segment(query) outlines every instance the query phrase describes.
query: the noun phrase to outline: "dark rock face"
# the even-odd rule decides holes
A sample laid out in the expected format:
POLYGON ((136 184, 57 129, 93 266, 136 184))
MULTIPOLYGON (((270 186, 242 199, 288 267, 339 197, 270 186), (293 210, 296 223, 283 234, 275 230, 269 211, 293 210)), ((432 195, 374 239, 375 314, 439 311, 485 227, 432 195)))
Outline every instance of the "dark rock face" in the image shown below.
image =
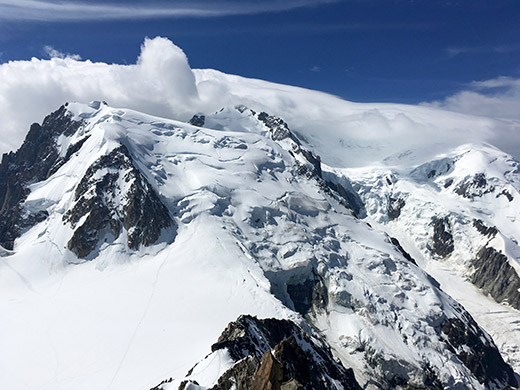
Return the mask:
POLYGON ((473 319, 466 313, 464 321, 454 318, 449 319, 442 325, 441 332, 445 336, 446 342, 451 351, 454 353, 482 384, 485 384, 487 388, 496 388, 503 389, 509 386, 516 387, 517 383, 513 371, 510 366, 505 363, 493 342, 480 329, 473 319))
POLYGON ((354 215, 359 218, 366 216, 366 211, 365 206, 361 198, 351 185, 348 186, 333 182, 332 180, 326 180, 325 182, 326 188, 333 191, 339 195, 339 201, 346 207, 352 210, 354 215))
POLYGON ((258 119, 265 124, 266 127, 270 129, 271 137, 274 141, 279 141, 289 137, 299 144, 300 143, 292 134, 289 129, 288 125, 281 119, 277 117, 268 114, 264 112, 258 113, 258 119))
POLYGON ((443 258, 449 256, 453 252, 454 248, 454 242, 453 237, 451 231, 451 225, 447 216, 443 218, 437 218, 434 223, 434 228, 433 241, 432 252, 437 255, 443 258))
POLYGON ((483 173, 478 173, 472 178, 467 180, 463 183, 458 186, 455 191, 457 194, 469 199, 472 199, 476 197, 480 197, 486 194, 491 193, 495 191, 495 187, 489 184, 486 177, 483 173))
POLYGON ((497 228, 493 226, 494 227, 488 227, 484 224, 482 220, 478 219, 474 219, 473 221, 473 225, 482 235, 487 236, 491 238, 495 236, 498 232, 497 228))
POLYGON ((205 116, 203 115, 199 115, 195 114, 188 122, 188 123, 194 126, 201 127, 203 127, 205 123, 205 116))
POLYGON ((287 320, 267 319, 262 320, 249 316, 241 316, 236 322, 230 323, 219 339, 217 343, 212 346, 212 351, 227 348, 233 360, 238 362, 219 379, 218 384, 211 390, 229 390, 233 388, 239 390, 288 389, 335 389, 339 384, 345 389, 360 389, 351 369, 347 369, 334 359, 327 345, 323 342, 311 337, 295 324, 287 320))
POLYGON ((73 152, 67 154, 64 159, 60 157, 56 145, 57 138, 61 135, 70 136, 74 134, 83 123, 74 121, 64 105, 55 112, 46 117, 41 125, 36 123, 32 125, 25 139, 23 144, 17 152, 3 155, 0 169, 0 245, 8 249, 13 249, 15 239, 19 237, 24 230, 31 227, 47 218, 47 213, 43 211, 32 215, 21 207, 29 193, 29 185, 46 179, 68 160, 73 152))
POLYGON ((325 309, 328 303, 328 293, 325 284, 321 278, 313 273, 312 277, 296 284, 287 283, 287 292, 294 306, 294 310, 305 316, 310 313, 312 309, 317 310, 325 309))
POLYGON ((444 184, 444 188, 446 188, 450 187, 453 183, 454 180, 450 178, 451 179, 446 180, 446 182, 444 184))
POLYGON ((85 258, 95 250, 100 240, 110 233, 114 238, 118 238, 123 226, 128 233, 127 242, 129 248, 136 249, 141 245, 147 246, 156 242, 159 238, 163 229, 175 226, 168 211, 151 186, 137 168, 134 167, 129 151, 125 146, 120 146, 108 154, 98 159, 88 170, 76 189, 75 196, 76 205, 63 216, 64 222, 70 222, 75 231, 68 244, 69 249, 75 253, 79 258, 85 258), (78 222, 85 216, 87 217, 81 225, 77 226, 78 222))
POLYGON ((498 302, 506 302, 516 309, 520 309, 520 278, 513 267, 509 263, 506 256, 491 247, 482 247, 478 253, 472 265, 475 271, 471 278, 472 283, 494 298, 498 302))
POLYGON ((255 356, 250 355, 238 362, 220 377, 217 385, 213 387, 213 390, 236 389, 253 389, 253 382, 256 378, 256 374, 260 366, 260 360, 255 356))
POLYGON ((400 243, 396 238, 392 237, 390 237, 390 239, 392 243, 396 248, 403 256, 404 258, 415 265, 417 265, 417 263, 413 257, 402 247, 400 243))
POLYGON ((508 200, 509 202, 513 201, 514 198, 510 192, 505 189, 504 190, 496 195, 496 198, 499 198, 501 196, 505 196, 508 200))
POLYGON ((394 220, 398 218, 399 217, 401 213, 401 209, 405 206, 405 200, 401 198, 399 198, 389 197, 388 202, 388 216, 390 220, 394 220))

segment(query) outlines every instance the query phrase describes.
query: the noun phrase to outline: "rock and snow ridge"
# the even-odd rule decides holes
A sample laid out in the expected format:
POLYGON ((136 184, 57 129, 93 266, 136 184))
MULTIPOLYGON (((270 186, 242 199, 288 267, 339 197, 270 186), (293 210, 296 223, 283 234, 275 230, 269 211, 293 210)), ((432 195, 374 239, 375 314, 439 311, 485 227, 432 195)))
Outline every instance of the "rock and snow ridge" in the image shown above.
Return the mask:
POLYGON ((187 378, 182 380, 167 380, 151 390, 184 389, 202 389, 211 386, 212 390, 248 389, 257 390, 269 388, 276 389, 332 389, 361 390, 351 369, 345 369, 339 362, 335 360, 326 344, 318 338, 309 336, 298 326, 289 320, 265 319, 261 320, 250 316, 240 316, 236 321, 229 324, 215 344, 211 346, 212 353, 191 369, 187 378), (219 378, 217 383, 213 383, 215 378, 219 378))
MULTIPOLYGON (((0 194, 3 200, 2 219, 9 222, 0 232, 5 249, 0 266, 3 297, 0 308, 9 320, 0 330, 11 337, 1 343, 7 354, 0 357, 1 381, 12 388, 147 388, 170 376, 181 379, 212 344, 225 325, 243 314, 277 318, 305 332, 275 341, 270 367, 285 363, 276 357, 280 349, 301 355, 304 345, 294 341, 319 336, 341 363, 328 363, 325 369, 352 371, 363 388, 500 389, 516 385, 512 369, 503 361, 490 336, 481 329, 465 309, 440 289, 438 283, 421 269, 425 259, 416 256, 431 237, 415 235, 418 251, 401 237, 386 234, 386 224, 395 224, 397 233, 414 224, 400 226, 410 207, 410 198, 433 186, 436 191, 453 176, 454 196, 472 203, 477 196, 515 202, 518 176, 511 159, 507 184, 499 183, 488 173, 493 190, 485 186, 478 172, 456 178, 444 160, 431 168, 419 167, 409 175, 420 188, 412 194, 402 191, 374 193, 397 180, 397 173, 370 172, 370 180, 359 179, 365 172, 345 172, 326 166, 280 118, 239 106, 194 117, 190 124, 151 116, 94 102, 88 106, 73 103, 48 116, 41 126, 34 126, 20 152, 4 157, 0 170, 0 194), (371 226, 359 218, 369 218, 371 226), (28 375, 26 366, 35 367, 28 375)), ((229 357, 223 352, 213 357, 224 365, 216 369, 206 360, 186 380, 206 379, 202 388, 210 388, 232 377, 232 368, 249 355, 229 357)), ((440 254, 459 250, 459 238, 450 227, 450 214, 438 224, 440 254)), ((498 227, 504 245, 514 249, 515 221, 506 217, 510 223, 498 227)), ((479 218, 474 228, 491 236, 491 219, 479 218)), ((262 347, 253 353, 263 356, 269 351, 262 347)))
POLYGON ((341 170, 354 181, 354 186, 365 203, 369 222, 392 232, 423 268, 433 275, 454 298, 462 300, 464 304, 477 318, 482 317, 486 323, 486 327, 516 370, 520 367, 520 338, 517 327, 520 292, 520 248, 518 244, 520 232, 520 163, 510 156, 490 145, 473 145, 464 145, 419 166, 406 166, 341 170), (482 290, 478 292, 468 284, 472 284, 482 290), (503 305, 495 305, 489 301, 494 300, 503 305))

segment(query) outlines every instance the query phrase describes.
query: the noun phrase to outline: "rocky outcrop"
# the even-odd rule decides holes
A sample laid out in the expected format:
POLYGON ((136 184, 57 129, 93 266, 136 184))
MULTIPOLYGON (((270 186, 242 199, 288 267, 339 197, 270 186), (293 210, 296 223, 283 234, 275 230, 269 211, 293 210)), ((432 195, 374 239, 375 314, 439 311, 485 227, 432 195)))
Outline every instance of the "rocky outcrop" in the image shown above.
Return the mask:
MULTIPOLYGON (((327 344, 321 340, 307 334, 297 325, 289 320, 269 319, 260 319, 247 315, 239 317, 236 321, 229 324, 212 348, 213 352, 226 349, 235 364, 221 376, 211 390, 308 390, 321 389, 354 390, 361 389, 355 378, 352 370, 346 368, 340 363, 334 359, 327 344)), ((195 378, 184 381, 179 389, 197 388, 195 378)))
POLYGON ((338 179, 332 176, 327 178, 322 185, 320 181, 320 184, 324 192, 329 192, 335 193, 340 196, 335 198, 346 207, 352 210, 353 214, 358 218, 362 218, 366 215, 366 211, 365 206, 359 195, 349 183, 340 184, 338 179))
POLYGON ((503 389, 509 386, 516 387, 517 383, 513 371, 510 366, 505 363, 493 342, 489 337, 483 333, 473 319, 467 312, 464 316, 464 322, 457 318, 451 318, 444 322, 441 328, 441 331, 449 348, 463 363, 486 388, 497 389, 503 389))
POLYGON ((401 209, 405 206, 405 200, 399 197, 395 198, 391 196, 388 199, 388 216, 390 220, 394 220, 398 218, 399 217, 401 213, 401 209))
MULTIPOLYGON (((304 332, 299 326, 288 320, 268 319, 261 320, 251 316, 245 315, 230 323, 212 347, 212 353, 224 350, 235 363, 219 377, 217 383, 209 390, 266 390, 360 389, 352 371, 334 359, 327 344, 323 341, 304 332)), ((487 389, 504 389, 517 385, 512 369, 504 362, 492 340, 478 326, 468 313, 462 313, 463 319, 455 318, 447 318, 436 328, 449 349, 487 389)), ((371 355, 367 348, 367 363, 383 373, 384 378, 383 382, 377 380, 368 382, 382 389, 416 389, 440 390, 444 388, 434 369, 425 363, 421 373, 404 361, 398 360, 384 360, 377 354, 371 355)), ((177 389, 182 390, 207 388, 198 385, 196 376, 192 378, 193 368, 177 389)), ((153 388, 158 390, 171 381, 170 379, 153 388)))
POLYGON ((194 126, 201 127, 203 127, 205 123, 205 116, 201 114, 196 114, 187 122, 190 124, 194 126))
MULTIPOLYGON (((31 127, 22 145, 16 153, 3 154, 0 170, 0 245, 8 249, 13 249, 15 239, 19 237, 23 231, 47 218, 48 214, 44 210, 33 214, 23 209, 23 204, 29 193, 29 185, 46 179, 71 157, 73 152, 67 153, 65 157, 60 157, 57 145, 57 139, 60 135, 69 136, 75 133, 83 123, 73 120, 72 115, 67 111, 66 106, 62 106, 58 110, 46 117, 41 125, 34 123, 31 127)), ((71 146, 79 149, 80 145, 71 146)))
POLYGON ((270 115, 265 112, 260 112, 257 117, 260 121, 264 123, 266 127, 270 130, 272 140, 278 141, 282 140, 286 138, 290 138, 298 144, 300 144, 299 140, 295 137, 293 135, 289 129, 288 124, 280 118, 270 115))
POLYGON ((498 232, 497 228, 493 226, 489 227, 484 224, 482 220, 478 219, 474 219, 473 221, 473 225, 477 230, 481 234, 490 238, 494 237, 498 232))
MULTIPOLYGON (((237 321, 230 324, 220 337, 218 342, 212 346, 212 351, 223 348, 227 348, 234 361, 248 361, 241 370, 232 370, 235 377, 242 372, 251 373, 255 365, 254 375, 248 375, 252 378, 250 387, 235 387, 238 389, 253 389, 258 390, 269 389, 278 390, 301 389, 360 389, 351 369, 347 369, 334 359, 328 346, 323 342, 306 334, 300 327, 288 320, 266 319, 262 320, 249 316, 241 316, 237 321)), ((212 390, 229 390, 228 384, 231 382, 229 376, 225 375, 212 390)))
POLYGON ((495 186, 491 185, 488 181, 484 173, 479 173, 468 179, 467 179, 456 188, 455 192, 459 195, 469 199, 472 199, 476 197, 480 197, 486 194, 491 193, 495 191, 495 186))
POLYGON ((506 197, 509 202, 512 202, 514 199, 513 195, 506 189, 503 190, 495 196, 498 198, 502 196, 506 197))
POLYGON ((495 249, 491 247, 483 247, 478 252, 472 264, 474 271, 471 280, 475 285, 491 296, 498 302, 507 303, 516 309, 520 309, 520 278, 514 268, 510 265, 506 256, 495 249))
POLYGON ((432 252, 436 255, 444 258, 450 255, 454 250, 454 241, 453 236, 451 230, 451 225, 448 216, 441 218, 437 218, 434 220, 432 252))
POLYGON ((128 248, 136 249, 141 245, 147 246, 156 242, 159 238, 163 229, 174 227, 174 223, 170 216, 168 211, 146 179, 133 164, 129 151, 125 146, 121 145, 106 155, 101 157, 89 168, 77 187, 75 193, 75 205, 64 215, 63 220, 70 223, 75 230, 73 235, 68 244, 68 248, 80 258, 86 258, 96 249, 101 240, 110 235, 117 240, 123 227, 126 231, 128 248))
POLYGON ((329 173, 325 176, 322 170, 320 157, 316 156, 302 145, 300 141, 290 130, 287 124, 280 118, 262 112, 258 115, 258 119, 269 129, 272 140, 279 141, 289 138, 293 143, 293 147, 290 152, 293 156, 297 154, 301 155, 307 163, 303 164, 296 159, 297 170, 297 174, 316 180, 321 190, 337 200, 346 207, 351 210, 356 217, 363 217, 366 213, 365 207, 363 202, 357 193, 345 179, 342 184, 340 179, 329 173))
POLYGON ((292 302, 295 311, 305 316, 313 311, 318 311, 323 310, 327 307, 328 301, 328 292, 325 284, 321 277, 313 272, 310 278, 298 283, 287 283, 286 286, 287 292, 292 302))
POLYGON ((403 256, 404 258, 415 265, 417 265, 417 263, 413 257, 402 247, 400 243, 396 238, 392 237, 390 237, 390 240, 392 243, 396 248, 403 256))

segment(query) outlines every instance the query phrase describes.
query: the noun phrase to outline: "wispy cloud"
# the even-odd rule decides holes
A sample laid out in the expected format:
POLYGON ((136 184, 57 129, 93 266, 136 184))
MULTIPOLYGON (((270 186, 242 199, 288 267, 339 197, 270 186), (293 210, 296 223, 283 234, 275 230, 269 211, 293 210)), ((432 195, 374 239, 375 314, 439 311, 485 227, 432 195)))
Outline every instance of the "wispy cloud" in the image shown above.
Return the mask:
POLYGON ((481 81, 473 81, 470 86, 478 90, 487 90, 499 88, 504 88, 509 89, 516 90, 520 91, 520 79, 516 79, 508 76, 503 76, 492 79, 481 81))
POLYGON ((322 70, 321 69, 320 67, 315 65, 316 66, 311 67, 309 70, 312 72, 318 73, 322 70))
POLYGON ((493 79, 478 81, 474 81, 468 84, 465 89, 457 93, 442 100, 429 103, 424 104, 454 111, 477 115, 481 115, 498 118, 516 119, 520 119, 520 79, 507 76, 502 76, 493 79))
POLYGON ((44 53, 50 58, 58 58, 62 59, 69 58, 76 60, 81 60, 81 56, 77 54, 64 53, 56 49, 53 46, 47 45, 43 48, 44 53))
POLYGON ((449 57, 452 58, 461 55, 468 54, 491 53, 495 53, 499 54, 504 53, 509 53, 518 50, 519 47, 514 45, 499 45, 497 46, 485 46, 463 47, 449 47, 445 50, 449 57))
POLYGON ((112 3, 106 2, 102 4, 93 2, 69 1, 34 0, 0 0, 0 20, 24 21, 74 21, 134 19, 177 18, 183 17, 204 18, 288 11, 297 8, 309 7, 338 2, 343 0, 288 0, 244 1, 230 0, 218 1, 198 0, 169 2, 163 1, 150 4, 143 1, 136 3, 112 3))

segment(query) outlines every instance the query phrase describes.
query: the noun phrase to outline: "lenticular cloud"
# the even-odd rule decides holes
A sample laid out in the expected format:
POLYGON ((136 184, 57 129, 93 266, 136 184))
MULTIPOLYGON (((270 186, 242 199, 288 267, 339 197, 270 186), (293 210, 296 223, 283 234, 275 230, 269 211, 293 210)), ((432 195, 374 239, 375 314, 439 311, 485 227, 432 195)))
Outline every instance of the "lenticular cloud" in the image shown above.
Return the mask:
POLYGON ((81 61, 77 55, 66 55, 51 47, 46 52, 52 59, 9 62, 0 66, 0 153, 16 149, 21 143, 31 123, 40 121, 48 114, 66 102, 88 103, 93 100, 104 100, 112 107, 132 109, 149 114, 184 121, 197 112, 211 113, 225 106, 245 105, 257 111, 265 111, 282 118, 310 144, 329 166, 361 166, 378 162, 391 165, 414 150, 417 161, 431 157, 450 146, 454 147, 471 142, 488 142, 520 159, 520 122, 516 115, 504 115, 504 110, 511 110, 518 98, 516 79, 502 78, 473 85, 479 90, 510 87, 507 93, 493 96, 493 106, 488 99, 470 102, 466 99, 429 104, 430 107, 395 104, 352 103, 324 93, 225 74, 214 70, 192 70, 183 51, 166 38, 145 39, 135 65, 121 65, 81 61), (474 116, 445 111, 447 110, 479 115, 474 116), (331 150, 331 144, 340 146, 331 150), (481 108, 484 101, 486 109, 481 108))
POLYGON ((0 141, 0 154, 15 149, 21 144, 31 122, 41 122, 43 117, 67 101, 87 102, 93 100, 106 100, 111 106, 129 108, 164 117, 184 119, 192 112, 198 101, 198 94, 194 76, 183 51, 166 38, 159 37, 152 39, 145 39, 137 63, 133 65, 119 65, 77 60, 77 57, 55 58, 44 60, 34 58, 29 61, 14 61, 0 65, 0 127, 2 134, 0 141))

